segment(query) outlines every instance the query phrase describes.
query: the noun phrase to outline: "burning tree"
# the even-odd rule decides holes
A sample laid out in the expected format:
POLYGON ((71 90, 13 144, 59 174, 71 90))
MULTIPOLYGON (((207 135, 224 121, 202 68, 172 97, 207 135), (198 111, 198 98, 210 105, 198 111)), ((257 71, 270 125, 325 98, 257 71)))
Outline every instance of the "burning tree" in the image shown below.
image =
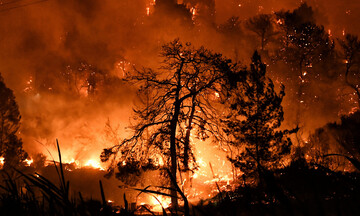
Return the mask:
POLYGON ((245 174, 243 177, 256 176, 261 180, 265 171, 277 168, 281 160, 290 153, 290 148, 292 143, 288 135, 297 130, 278 130, 283 120, 283 110, 281 103, 285 94, 283 85, 279 93, 275 92, 273 82, 266 77, 266 65, 262 63, 259 55, 256 51, 252 58, 251 66, 249 71, 243 72, 247 75, 245 81, 238 82, 238 86, 230 91, 230 97, 225 102, 229 110, 226 114, 223 120, 224 126, 224 132, 230 137, 229 142, 231 146, 236 147, 239 151, 238 156, 228 159, 245 174))
MULTIPOLYGON (((102 160, 107 162, 111 157, 113 162, 119 161, 116 166, 120 169, 136 160, 136 167, 141 168, 163 165, 170 168, 171 174, 176 179, 178 169, 187 171, 195 168, 195 158, 192 153, 191 132, 196 131, 195 138, 203 140, 211 137, 216 140, 221 139, 216 116, 216 108, 212 103, 218 100, 218 94, 222 85, 233 73, 237 68, 236 64, 232 64, 230 60, 223 57, 204 48, 195 49, 188 43, 183 45, 178 39, 163 46, 161 55, 164 59, 162 71, 155 71, 151 69, 145 69, 129 76, 128 80, 140 85, 138 95, 142 99, 139 107, 134 110, 136 123, 133 127, 134 133, 131 137, 123 140, 119 144, 104 150, 101 156, 102 160), (193 166, 189 166, 192 161, 193 166)), ((176 190, 171 190, 173 208, 177 205, 176 190)), ((175 182, 171 181, 172 188, 176 188, 175 182)))
POLYGON ((22 148, 22 141, 17 135, 20 125, 21 116, 20 115, 19 108, 15 100, 15 97, 11 89, 7 88, 1 75, 0 76, 0 157, 3 157, 5 162, 5 168, 9 166, 15 166, 26 159, 27 155, 22 148))

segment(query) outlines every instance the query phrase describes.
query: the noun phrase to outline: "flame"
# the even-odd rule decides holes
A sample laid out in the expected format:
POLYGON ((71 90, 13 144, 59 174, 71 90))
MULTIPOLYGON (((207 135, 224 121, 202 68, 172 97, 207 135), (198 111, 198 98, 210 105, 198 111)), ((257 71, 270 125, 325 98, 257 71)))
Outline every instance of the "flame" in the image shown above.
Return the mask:
POLYGON ((194 20, 197 14, 197 11, 195 7, 192 7, 190 10, 190 11, 192 14, 192 20, 194 20))
POLYGON ((328 29, 328 33, 329 37, 332 37, 331 30, 332 29, 328 29))
POLYGON ((169 197, 159 196, 155 196, 154 198, 153 196, 150 202, 151 202, 152 210, 155 212, 161 212, 163 211, 162 208, 166 209, 167 208, 170 206, 171 202, 171 198, 169 197))
POLYGON ((95 169, 104 170, 106 170, 101 166, 100 162, 92 159, 88 160, 85 164, 85 167, 90 167, 95 169))
POLYGON ((25 159, 25 161, 24 161, 26 164, 26 166, 31 166, 32 162, 33 164, 33 159, 29 158, 31 159, 25 159))
POLYGON ((4 165, 5 159, 4 157, 0 157, 0 169, 2 169, 4 165))

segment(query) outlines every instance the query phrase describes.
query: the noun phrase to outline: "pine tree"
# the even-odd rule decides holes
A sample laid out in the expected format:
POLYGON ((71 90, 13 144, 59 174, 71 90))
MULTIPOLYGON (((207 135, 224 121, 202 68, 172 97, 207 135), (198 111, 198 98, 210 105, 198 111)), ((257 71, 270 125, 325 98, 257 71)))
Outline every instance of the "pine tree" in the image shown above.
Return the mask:
POLYGON ((259 179, 264 171, 276 168, 284 157, 290 153, 291 146, 292 142, 287 135, 295 131, 283 130, 278 130, 283 120, 283 109, 281 105, 285 93, 282 85, 280 92, 276 93, 273 82, 266 77, 266 65, 261 62, 261 58, 256 51, 252 58, 251 66, 249 71, 242 73, 247 75, 246 80, 238 83, 237 87, 231 90, 230 97, 225 103, 229 108, 223 121, 225 125, 224 132, 228 135, 230 146, 235 147, 239 152, 235 157, 229 158, 231 162, 243 172, 245 176, 249 177, 251 176, 259 179))

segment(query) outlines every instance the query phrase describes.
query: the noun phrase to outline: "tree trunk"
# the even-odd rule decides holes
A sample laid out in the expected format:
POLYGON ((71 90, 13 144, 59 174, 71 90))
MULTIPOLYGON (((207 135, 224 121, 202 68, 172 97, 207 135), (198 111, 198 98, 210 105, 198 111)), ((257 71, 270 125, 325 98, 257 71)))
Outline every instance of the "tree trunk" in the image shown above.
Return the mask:
POLYGON ((191 112, 189 118, 189 120, 185 137, 184 144, 184 168, 185 172, 188 172, 189 170, 189 158, 190 142, 190 138, 192 127, 192 122, 194 117, 195 111, 195 105, 196 107, 195 101, 196 95, 193 95, 192 98, 192 103, 191 112))
MULTIPOLYGON (((180 105, 177 101, 175 104, 175 109, 173 118, 171 122, 170 131, 171 131, 170 140, 170 153, 171 163, 171 167, 170 172, 171 170, 171 175, 173 176, 175 181, 176 181, 177 177, 177 161, 176 142, 176 133, 178 118, 180 109, 180 105)), ((171 190, 171 200, 172 206, 173 208, 177 208, 178 203, 177 202, 177 192, 175 191, 177 182, 172 181, 171 182, 171 188, 174 190, 171 190)))
POLYGON ((180 91, 182 87, 181 84, 181 73, 184 63, 183 61, 182 61, 178 70, 177 71, 177 84, 175 97, 174 108, 174 113, 171 121, 170 128, 170 152, 171 166, 170 171, 175 181, 171 181, 171 188, 174 189, 170 191, 171 197, 171 203, 173 208, 177 210, 178 204, 176 187, 177 181, 176 183, 177 175, 177 161, 176 140, 176 133, 179 115, 181 106, 181 102, 179 98, 180 96, 180 91))
POLYGON ((192 103, 191 110, 190 114, 187 128, 184 143, 184 156, 183 160, 185 176, 185 187, 188 187, 190 184, 190 174, 189 161, 190 143, 190 137, 192 128, 192 124, 195 112, 196 106, 195 101, 196 95, 193 95, 192 98, 192 103))
POLYGON ((265 43, 265 32, 263 32, 261 36, 261 51, 265 50, 264 49, 265 43))

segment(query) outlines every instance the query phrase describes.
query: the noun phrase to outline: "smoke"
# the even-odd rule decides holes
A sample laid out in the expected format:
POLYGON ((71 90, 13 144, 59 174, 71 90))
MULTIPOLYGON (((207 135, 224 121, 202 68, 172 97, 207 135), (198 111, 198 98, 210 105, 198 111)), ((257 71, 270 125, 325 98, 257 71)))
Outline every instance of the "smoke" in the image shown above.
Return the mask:
MULTIPOLYGON (((119 134, 126 136, 132 105, 135 99, 133 88, 119 80, 126 72, 134 67, 139 69, 146 67, 158 68, 160 63, 159 52, 161 45, 178 37, 183 41, 190 41, 196 46, 204 45, 210 49, 246 63, 257 46, 257 39, 245 40, 242 36, 249 33, 244 32, 230 36, 221 34, 219 29, 230 17, 238 16, 240 22, 260 13, 270 13, 281 10, 292 10, 299 6, 302 1, 248 0, 217 0, 213 3, 209 0, 182 0, 186 6, 172 5, 163 0, 163 6, 155 6, 151 0, 110 0, 106 1, 92 0, 83 1, 77 0, 51 0, 30 4, 30 0, 21 1, 5 1, 10 4, 0 5, 0 70, 8 86, 15 92, 22 116, 22 125, 21 132, 25 149, 31 154, 42 152, 49 156, 46 149, 55 154, 55 138, 59 139, 64 155, 68 156, 65 160, 73 159, 86 162, 90 158, 98 158, 102 149, 113 144, 108 142, 104 131, 106 123, 109 119, 114 127, 119 124, 119 134), (93 71, 100 81, 96 87, 96 97, 89 97, 89 80, 93 71), (74 77, 73 72, 79 73, 82 77, 74 77), (207 18, 201 14, 208 14, 207 18), (215 5, 213 8, 206 5, 215 5)), ((324 24, 326 29, 331 29, 332 35, 341 37, 343 31, 355 33, 360 33, 356 20, 360 20, 360 4, 356 1, 347 0, 343 2, 319 0, 313 0, 308 3, 313 7, 318 24, 324 24)), ((314 120, 308 122, 308 128, 313 129, 337 117, 332 111, 339 109, 332 94, 320 99, 325 101, 314 110, 308 112, 303 118, 314 120)), ((311 87, 318 94, 336 84, 330 83, 311 87)), ((291 113, 291 108, 284 111, 291 113)))

